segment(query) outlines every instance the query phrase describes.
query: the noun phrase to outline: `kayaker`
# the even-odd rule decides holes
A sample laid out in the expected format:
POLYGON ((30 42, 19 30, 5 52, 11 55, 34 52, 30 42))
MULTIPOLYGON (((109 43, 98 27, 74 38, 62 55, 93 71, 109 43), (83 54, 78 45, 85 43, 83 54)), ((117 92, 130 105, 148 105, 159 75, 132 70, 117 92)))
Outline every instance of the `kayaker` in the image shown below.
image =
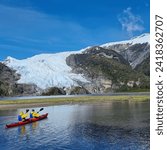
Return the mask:
POLYGON ((29 110, 27 109, 25 114, 22 110, 18 116, 18 121, 25 121, 28 116, 28 112, 29 110))
POLYGON ((41 115, 37 112, 36 113, 34 109, 32 109, 32 112, 30 114, 30 118, 37 118, 41 115))

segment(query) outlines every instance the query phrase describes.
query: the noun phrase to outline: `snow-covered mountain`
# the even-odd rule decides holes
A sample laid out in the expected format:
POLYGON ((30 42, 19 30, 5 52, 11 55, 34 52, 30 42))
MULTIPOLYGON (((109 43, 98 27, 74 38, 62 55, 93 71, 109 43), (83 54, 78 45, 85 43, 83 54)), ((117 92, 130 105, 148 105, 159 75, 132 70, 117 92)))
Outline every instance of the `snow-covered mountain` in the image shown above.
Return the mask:
MULTIPOLYGON (((15 72, 21 75, 21 76, 17 83, 36 84, 39 88, 44 89, 51 87, 61 87, 61 88, 65 87, 69 88, 74 86, 78 86, 78 83, 86 83, 84 84, 91 82, 83 75, 85 74, 77 73, 73 72, 71 67, 67 65, 66 60, 66 58, 70 56, 72 54, 81 54, 89 50, 90 47, 77 51, 63 52, 52 54, 44 54, 36 55, 32 57, 26 59, 20 60, 10 57, 7 57, 3 62, 4 64, 13 69, 17 71, 15 72)), ((144 34, 142 35, 137 37, 130 40, 123 41, 119 42, 112 42, 101 45, 100 47, 104 48, 108 50, 113 50, 117 52, 118 54, 123 56, 131 65, 134 68, 139 64, 146 58, 148 57, 149 51, 149 34, 144 34)))
POLYGON ((7 57, 7 58, 4 62, 7 66, 17 71, 17 73, 21 75, 21 79, 17 82, 21 83, 34 84, 43 89, 50 87, 56 86, 59 87, 67 87, 76 86, 78 80, 82 82, 88 82, 83 76, 82 74, 75 74, 71 72, 71 68, 66 64, 66 58, 71 54, 80 53, 78 52, 61 52, 63 53, 49 54, 42 54, 34 56, 33 57, 21 60, 17 60, 17 59, 11 57, 7 57))
POLYGON ((150 34, 149 33, 145 33, 139 36, 131 38, 133 39, 128 40, 115 42, 110 42, 102 45, 100 46, 106 48, 114 45, 123 44, 127 44, 132 45, 137 44, 150 43, 150 34))

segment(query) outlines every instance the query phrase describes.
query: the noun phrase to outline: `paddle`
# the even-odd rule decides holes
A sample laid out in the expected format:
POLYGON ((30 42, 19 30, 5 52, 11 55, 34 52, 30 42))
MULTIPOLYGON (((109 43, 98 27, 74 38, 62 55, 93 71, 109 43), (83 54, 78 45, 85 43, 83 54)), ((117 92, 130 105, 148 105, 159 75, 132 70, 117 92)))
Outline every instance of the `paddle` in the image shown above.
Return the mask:
POLYGON ((38 113, 43 110, 45 109, 43 108, 42 108, 36 113, 38 113))

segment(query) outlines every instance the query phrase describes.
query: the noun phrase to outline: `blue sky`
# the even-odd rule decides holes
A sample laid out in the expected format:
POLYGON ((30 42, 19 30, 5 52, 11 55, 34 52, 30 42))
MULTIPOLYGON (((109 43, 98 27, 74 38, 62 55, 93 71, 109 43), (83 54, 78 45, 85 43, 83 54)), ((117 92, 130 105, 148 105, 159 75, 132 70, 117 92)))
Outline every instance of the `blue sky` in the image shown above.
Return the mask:
POLYGON ((41 53, 52 53, 70 50, 78 50, 88 46, 97 45, 113 41, 124 40, 147 32, 148 33, 150 29, 150 0, 0 0, 0 60, 4 60, 7 56, 11 56, 20 59, 26 58, 41 53))

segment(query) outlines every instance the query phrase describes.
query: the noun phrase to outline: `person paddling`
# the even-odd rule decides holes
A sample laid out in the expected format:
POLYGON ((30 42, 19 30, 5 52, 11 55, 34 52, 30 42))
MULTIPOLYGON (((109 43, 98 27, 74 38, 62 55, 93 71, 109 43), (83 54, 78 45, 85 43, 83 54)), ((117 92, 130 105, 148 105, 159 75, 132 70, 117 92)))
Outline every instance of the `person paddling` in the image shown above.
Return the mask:
POLYGON ((22 110, 18 116, 18 121, 25 121, 28 116, 29 109, 27 109, 25 114, 22 110))
POLYGON ((35 112, 35 110, 33 108, 32 111, 30 114, 30 118, 38 118, 40 116, 39 112, 35 112))

